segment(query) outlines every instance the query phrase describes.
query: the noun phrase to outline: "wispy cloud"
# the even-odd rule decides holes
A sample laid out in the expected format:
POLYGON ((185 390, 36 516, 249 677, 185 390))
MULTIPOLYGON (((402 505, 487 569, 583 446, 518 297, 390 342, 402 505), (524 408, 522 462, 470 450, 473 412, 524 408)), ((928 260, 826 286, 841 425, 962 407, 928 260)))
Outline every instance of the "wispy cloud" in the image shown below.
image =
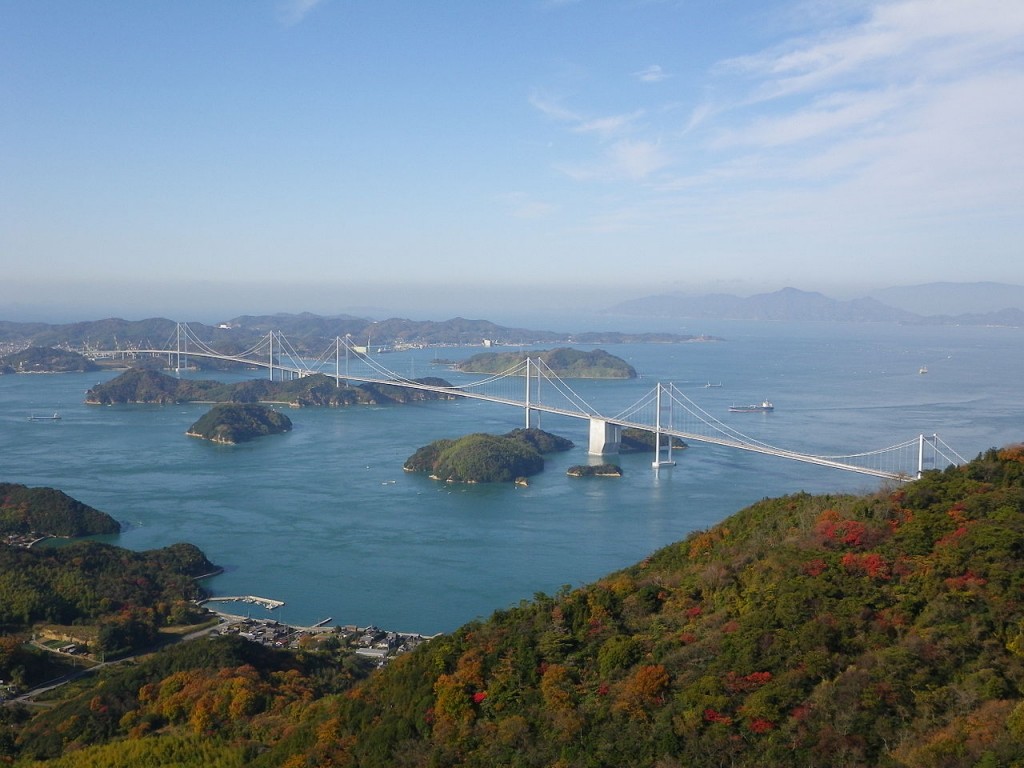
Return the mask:
POLYGON ((1024 119, 1024 104, 1019 97, 1024 47, 1024 5, 993 0, 906 0, 871 5, 860 22, 846 27, 822 29, 816 36, 787 41, 774 49, 724 62, 717 72, 722 76, 738 75, 751 85, 747 94, 737 99, 727 115, 708 124, 706 146, 728 158, 741 149, 752 156, 758 169, 776 168, 780 182, 803 178, 808 169, 831 172, 836 185, 850 182, 845 173, 855 173, 891 190, 905 189, 907 206, 919 208, 923 201, 938 201, 931 188, 923 187, 914 195, 908 185, 916 183, 977 191, 969 176, 985 173, 1024 155, 1024 139, 1005 128, 1024 119), (995 134, 999 140, 981 144, 979 137, 995 134), (911 169, 909 157, 921 166, 911 169))
POLYGON ((626 180, 633 181, 640 181, 671 165, 671 159, 660 143, 654 141, 622 139, 605 147, 598 158, 587 164, 560 165, 560 170, 571 178, 580 181, 599 181, 606 182, 626 180))
POLYGON ((755 117, 739 126, 724 129, 709 144, 718 149, 739 146, 779 147, 858 129, 874 130, 887 115, 906 106, 916 100, 916 90, 911 88, 894 88, 877 92, 861 93, 842 92, 825 94, 804 106, 779 114, 755 117))
POLYGON ((644 113, 641 109, 630 113, 593 117, 587 117, 573 109, 567 107, 557 98, 535 91, 530 96, 530 103, 547 118, 570 125, 574 133, 595 135, 603 140, 609 140, 628 131, 644 113))
POLYGON ((637 180, 646 178, 655 172, 669 165, 670 161, 660 144, 656 142, 643 140, 633 141, 625 140, 616 143, 609 149, 608 157, 611 162, 610 167, 624 177, 637 180))
POLYGON ((530 104, 548 118, 559 121, 564 122, 578 123, 582 121, 581 116, 561 104, 558 99, 535 89, 529 96, 530 104))
POLYGON ((653 83, 660 82, 670 77, 660 65, 654 64, 634 73, 635 77, 642 82, 649 83, 653 83))
POLYGON ((299 23, 316 7, 324 3, 327 0, 281 0, 278 9, 278 14, 281 21, 285 24, 291 26, 299 23))
POLYGON ((719 64, 719 69, 746 75, 761 82, 756 95, 765 99, 858 83, 869 86, 880 81, 957 77, 979 66, 988 66, 1010 53, 1020 53, 1024 36, 1024 4, 994 0, 906 0, 875 4, 867 10, 863 22, 842 28, 821 30, 816 36, 790 40, 770 50, 727 60, 719 64))
POLYGON ((579 120, 573 130, 578 133, 591 133, 607 139, 626 132, 643 114, 642 109, 629 114, 614 115, 585 120, 579 120))
MULTIPOLYGON (((581 99, 569 109, 561 101, 534 99, 534 106, 578 139, 558 169, 577 182, 600 183, 594 203, 615 226, 681 226, 738 242, 741 233, 764 232, 790 242, 802 232, 821 243, 866 237, 864 224, 897 240, 914 231, 933 238, 929 228, 974 216, 987 221, 1011 221, 1024 203, 1024 87, 1024 3, 999 0, 854 0, 843 5, 843 14, 813 15, 814 30, 710 67, 697 99, 692 90, 644 89, 646 95, 663 92, 674 108, 664 110, 642 99, 638 86, 617 98, 635 100, 613 114, 592 118, 581 99), (621 216, 605 198, 611 183, 620 183, 621 216)), ((653 67, 631 73, 642 83, 665 75, 653 67)))

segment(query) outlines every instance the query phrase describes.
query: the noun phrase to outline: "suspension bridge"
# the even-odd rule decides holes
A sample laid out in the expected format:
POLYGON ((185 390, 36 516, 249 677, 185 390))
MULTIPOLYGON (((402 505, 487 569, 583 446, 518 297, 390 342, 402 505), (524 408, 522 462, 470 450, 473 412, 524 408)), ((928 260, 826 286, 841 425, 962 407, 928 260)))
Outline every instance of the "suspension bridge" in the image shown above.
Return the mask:
POLYGON ((166 357, 168 367, 180 372, 187 370, 189 357, 224 361, 267 371, 271 380, 295 379, 320 373, 332 377, 340 388, 346 382, 382 384, 412 388, 517 407, 524 410, 526 428, 537 426, 539 414, 555 414, 589 421, 589 453, 593 455, 618 454, 623 429, 636 429, 654 433, 655 469, 673 465, 673 440, 710 444, 898 481, 907 481, 930 469, 966 462, 936 434, 915 436, 895 445, 864 452, 842 455, 818 455, 774 446, 739 431, 708 413, 673 384, 659 383, 629 407, 613 415, 603 414, 588 403, 541 360, 528 357, 506 370, 459 385, 443 385, 429 379, 407 377, 388 369, 364 347, 353 344, 351 337, 335 337, 319 355, 300 354, 281 332, 272 330, 247 349, 228 352, 214 350, 184 323, 177 323, 175 334, 161 346, 144 345, 114 350, 85 349, 83 353, 95 359, 152 356, 166 357))

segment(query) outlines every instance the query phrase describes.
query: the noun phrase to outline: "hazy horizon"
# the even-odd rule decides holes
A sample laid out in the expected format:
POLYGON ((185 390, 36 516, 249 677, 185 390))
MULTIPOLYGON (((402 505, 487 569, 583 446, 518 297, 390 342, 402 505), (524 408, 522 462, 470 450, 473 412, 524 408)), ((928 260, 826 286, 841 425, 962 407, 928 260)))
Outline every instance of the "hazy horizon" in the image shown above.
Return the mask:
POLYGON ((1024 131, 1024 5, 991 0, 856 0, 839 4, 792 0, 748 4, 533 0, 506 3, 312 0, 258 0, 248 3, 92 4, 64 0, 7 4, 0 36, 4 76, 0 82, 0 255, 6 312, 38 317, 52 312, 187 315, 301 311, 332 313, 363 306, 435 316, 444 306, 462 315, 559 305, 579 310, 646 295, 681 290, 756 293, 791 286, 848 299, 876 287, 946 281, 1024 283, 1024 131))
MULTIPOLYGON (((510 286, 400 286, 397 292, 391 285, 347 286, 209 283, 172 285, 156 293, 143 284, 108 284, 104 286, 81 286, 73 303, 58 296, 52 300, 21 304, 17 299, 6 301, 0 321, 61 324, 106 319, 142 320, 155 317, 213 324, 246 315, 298 314, 305 312, 323 316, 350 315, 376 320, 398 317, 416 321, 441 321, 459 317, 492 321, 500 325, 540 328, 536 322, 562 322, 556 330, 615 330, 609 326, 616 304, 653 295, 691 295, 724 294, 745 297, 791 288, 816 293, 841 301, 872 297, 892 306, 925 315, 935 314, 934 305, 914 298, 920 290, 931 296, 940 291, 950 298, 941 315, 991 311, 1014 306, 1024 309, 1024 285, 975 282, 866 287, 861 292, 849 286, 820 287, 715 283, 703 286, 588 286, 586 290, 565 292, 557 288, 510 286), (1005 303, 992 303, 995 297, 1008 297, 1005 303)), ((632 330, 638 330, 640 319, 628 323, 632 330)), ((679 325, 679 318, 667 318, 668 325, 679 325)))

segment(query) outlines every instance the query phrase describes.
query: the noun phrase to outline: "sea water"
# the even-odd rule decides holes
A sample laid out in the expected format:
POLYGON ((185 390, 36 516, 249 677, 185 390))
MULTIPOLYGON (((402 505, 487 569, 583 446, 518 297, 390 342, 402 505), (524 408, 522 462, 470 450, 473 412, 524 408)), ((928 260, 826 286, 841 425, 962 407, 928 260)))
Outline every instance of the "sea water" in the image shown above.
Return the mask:
MULTIPOLYGON (((430 633, 445 631, 542 593, 591 582, 767 496, 799 492, 863 492, 877 490, 885 480, 697 442, 673 455, 677 466, 654 472, 650 454, 619 456, 622 478, 567 478, 567 467, 587 462, 588 422, 544 415, 540 426, 576 442, 572 452, 547 456, 546 468, 523 488, 509 484, 449 485, 401 470, 406 457, 432 440, 475 432, 503 433, 524 425, 524 412, 511 407, 465 400, 387 406, 287 409, 293 431, 235 446, 221 446, 184 436, 206 404, 85 406, 85 390, 118 372, 0 376, 0 481, 55 487, 123 521, 123 533, 103 539, 139 551, 189 540, 225 571, 204 583, 216 595, 256 595, 286 601, 273 615, 287 623, 331 622, 430 633), (55 413, 61 420, 31 421, 29 416, 55 413)), ((1024 329, 884 325, 715 323, 675 331, 714 334, 722 341, 679 344, 622 344, 603 347, 634 365, 641 377, 630 381, 572 381, 570 386, 603 414, 617 414, 661 382, 672 383, 708 413, 751 437, 782 448, 813 454, 852 454, 935 433, 968 460, 985 449, 1024 440, 1024 329), (766 399, 775 403, 774 413, 729 414, 728 405, 766 399)), ((462 377, 433 363, 437 355, 459 359, 481 349, 397 351, 378 360, 401 375, 462 377)))

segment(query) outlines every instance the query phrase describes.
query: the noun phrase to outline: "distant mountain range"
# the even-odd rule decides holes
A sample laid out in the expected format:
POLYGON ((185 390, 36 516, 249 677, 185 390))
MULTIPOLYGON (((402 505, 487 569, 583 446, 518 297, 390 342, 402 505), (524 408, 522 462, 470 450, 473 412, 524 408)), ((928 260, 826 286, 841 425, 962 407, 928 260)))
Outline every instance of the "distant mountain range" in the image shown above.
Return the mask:
POLYGON ((890 304, 873 297, 839 301, 819 293, 790 288, 746 297, 724 294, 688 295, 679 293, 648 296, 623 302, 609 308, 606 314, 688 319, 719 319, 768 321, 894 322, 909 324, 946 324, 1024 327, 1024 287, 990 283, 959 284, 938 283, 904 288, 890 288, 876 293, 889 298, 890 304), (990 297, 989 311, 972 311, 960 313, 923 314, 906 308, 907 304, 922 307, 984 306, 984 296, 990 297))
MULTIPOLYGON (((497 345, 555 344, 603 344, 649 342, 672 343, 712 339, 672 333, 649 333, 589 332, 577 334, 501 326, 489 321, 454 318, 444 321, 418 321, 396 318, 380 321, 348 315, 326 317, 310 313, 242 316, 214 325, 188 322, 188 334, 226 354, 242 352, 271 331, 282 332, 299 353, 318 355, 337 337, 350 337, 354 344, 381 351, 397 346, 481 345, 487 340, 497 345)), ((0 322, 0 365, 10 355, 26 347, 61 347, 101 349, 174 349, 177 342, 178 324, 166 318, 151 318, 137 321, 109 318, 101 320, 64 324, 0 322)))

